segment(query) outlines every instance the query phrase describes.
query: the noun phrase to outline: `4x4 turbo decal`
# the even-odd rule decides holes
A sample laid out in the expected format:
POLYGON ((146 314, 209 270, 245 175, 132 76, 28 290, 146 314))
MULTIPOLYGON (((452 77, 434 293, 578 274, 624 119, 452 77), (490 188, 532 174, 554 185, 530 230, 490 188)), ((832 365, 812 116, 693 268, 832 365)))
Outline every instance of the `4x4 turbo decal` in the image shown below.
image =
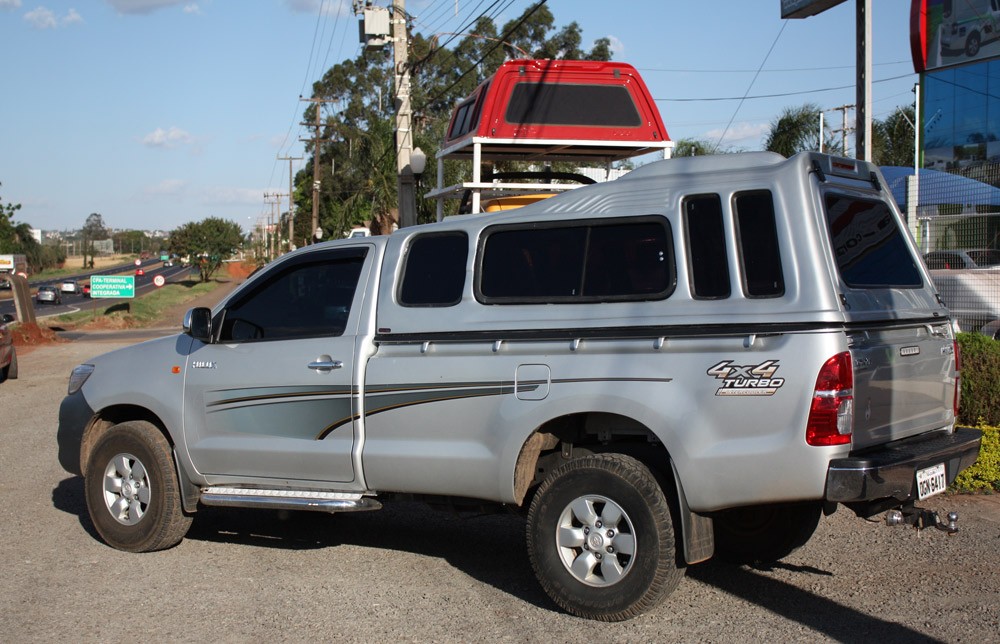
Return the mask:
POLYGON ((716 396, 771 396, 784 384, 784 379, 774 377, 780 365, 777 360, 769 360, 756 365, 735 365, 732 361, 726 360, 712 366, 705 373, 722 381, 722 385, 716 392, 716 396))

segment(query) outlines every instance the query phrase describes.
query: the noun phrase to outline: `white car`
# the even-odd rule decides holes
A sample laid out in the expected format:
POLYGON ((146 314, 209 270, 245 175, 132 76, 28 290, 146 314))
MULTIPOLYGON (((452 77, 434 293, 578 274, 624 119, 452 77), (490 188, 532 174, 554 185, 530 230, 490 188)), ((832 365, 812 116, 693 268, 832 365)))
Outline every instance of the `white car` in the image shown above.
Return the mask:
POLYGON ((60 291, 63 293, 78 294, 82 293, 82 288, 78 281, 69 280, 61 283, 60 287, 60 291))

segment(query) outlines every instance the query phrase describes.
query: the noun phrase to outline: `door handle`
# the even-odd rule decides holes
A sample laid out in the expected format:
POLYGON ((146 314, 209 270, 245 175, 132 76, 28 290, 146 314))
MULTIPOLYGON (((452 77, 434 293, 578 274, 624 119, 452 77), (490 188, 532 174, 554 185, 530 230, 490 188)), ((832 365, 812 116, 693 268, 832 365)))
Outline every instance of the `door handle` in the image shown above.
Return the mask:
POLYGON ((342 361, 334 360, 328 355, 321 355, 314 361, 308 364, 308 368, 315 370, 321 373, 328 373, 335 369, 339 369, 343 367, 342 361))

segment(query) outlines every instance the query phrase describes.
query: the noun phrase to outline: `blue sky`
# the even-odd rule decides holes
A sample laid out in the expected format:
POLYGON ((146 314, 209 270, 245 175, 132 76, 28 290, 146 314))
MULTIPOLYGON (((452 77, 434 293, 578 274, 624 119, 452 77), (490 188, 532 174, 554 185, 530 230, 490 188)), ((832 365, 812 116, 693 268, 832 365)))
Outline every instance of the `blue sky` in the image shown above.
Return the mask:
MULTIPOLYGON (((113 228, 167 229, 215 215, 246 227, 267 209, 262 193, 287 190, 288 162, 276 162, 276 156, 302 156, 302 95, 309 96, 312 82, 327 68, 358 53, 357 21, 347 0, 0 0, 0 199, 23 205, 16 218, 44 230, 77 228, 95 211, 113 228)), ((722 147, 759 150, 768 125, 784 107, 814 102, 827 109, 854 102, 854 0, 805 20, 780 20, 780 0, 631 0, 548 0, 558 26, 577 20, 588 45, 600 36, 611 38, 618 59, 639 68, 658 104, 671 137, 719 140, 731 119, 722 147)), ((910 0, 873 0, 874 113, 879 118, 912 100, 913 73, 908 38, 910 0)), ((497 18, 498 27, 531 5, 531 0, 407 0, 407 12, 416 16, 416 30, 426 35, 454 31, 489 5, 504 8, 497 18)), ((826 114, 839 123, 839 111, 826 114)))

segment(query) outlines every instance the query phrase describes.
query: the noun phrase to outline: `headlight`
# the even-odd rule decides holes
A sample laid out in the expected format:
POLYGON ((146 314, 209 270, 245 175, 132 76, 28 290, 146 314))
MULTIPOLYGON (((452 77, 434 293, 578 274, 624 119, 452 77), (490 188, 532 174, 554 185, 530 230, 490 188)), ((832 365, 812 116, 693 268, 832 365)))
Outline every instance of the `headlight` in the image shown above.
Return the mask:
POLYGON ((68 388, 68 395, 71 395, 80 390, 80 389, 95 369, 95 365, 85 364, 81 364, 74 368, 69 379, 68 388))

